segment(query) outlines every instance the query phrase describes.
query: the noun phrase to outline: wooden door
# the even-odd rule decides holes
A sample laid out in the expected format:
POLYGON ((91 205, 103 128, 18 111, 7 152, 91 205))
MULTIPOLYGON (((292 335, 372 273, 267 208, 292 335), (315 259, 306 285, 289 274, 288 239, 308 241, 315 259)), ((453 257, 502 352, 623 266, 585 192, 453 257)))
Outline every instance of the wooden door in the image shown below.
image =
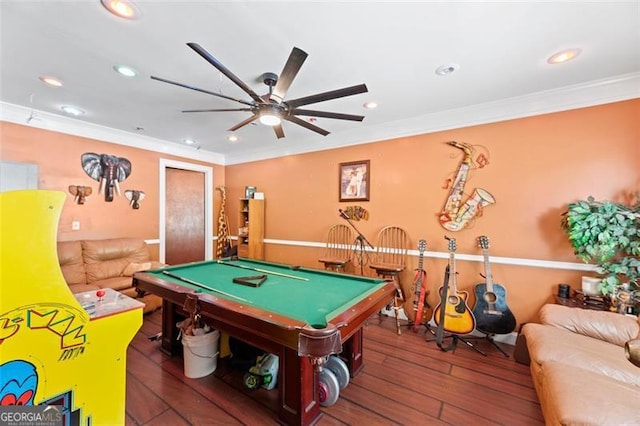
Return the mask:
POLYGON ((205 174, 201 172, 172 168, 166 168, 165 201, 165 262, 172 265, 205 260, 205 174))

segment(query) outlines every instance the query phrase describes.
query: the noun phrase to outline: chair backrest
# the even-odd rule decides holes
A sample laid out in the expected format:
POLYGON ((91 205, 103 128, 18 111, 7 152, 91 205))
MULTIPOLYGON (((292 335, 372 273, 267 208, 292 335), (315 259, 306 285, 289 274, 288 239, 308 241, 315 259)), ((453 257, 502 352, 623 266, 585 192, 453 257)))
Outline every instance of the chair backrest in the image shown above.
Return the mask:
POLYGON ((352 246, 354 240, 351 228, 343 224, 335 224, 330 227, 327 234, 326 247, 324 257, 328 259, 342 259, 347 260, 351 258, 352 252, 351 246, 352 246))
POLYGON ((380 230, 376 239, 376 253, 374 263, 379 264, 401 265, 406 267, 408 249, 410 245, 410 240, 408 234, 403 228, 396 226, 387 226, 380 230))

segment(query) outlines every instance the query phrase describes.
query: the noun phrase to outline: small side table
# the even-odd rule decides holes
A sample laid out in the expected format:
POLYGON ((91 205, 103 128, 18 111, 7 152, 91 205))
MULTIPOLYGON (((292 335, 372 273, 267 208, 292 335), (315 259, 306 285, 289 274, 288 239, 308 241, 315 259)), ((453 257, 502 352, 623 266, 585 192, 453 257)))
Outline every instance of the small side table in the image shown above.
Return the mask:
POLYGON ((573 295, 569 298, 563 298, 555 295, 555 303, 557 304, 574 308, 579 308, 602 311, 609 311, 610 307, 609 306, 602 297, 584 295, 582 291, 578 290, 574 290, 573 295))

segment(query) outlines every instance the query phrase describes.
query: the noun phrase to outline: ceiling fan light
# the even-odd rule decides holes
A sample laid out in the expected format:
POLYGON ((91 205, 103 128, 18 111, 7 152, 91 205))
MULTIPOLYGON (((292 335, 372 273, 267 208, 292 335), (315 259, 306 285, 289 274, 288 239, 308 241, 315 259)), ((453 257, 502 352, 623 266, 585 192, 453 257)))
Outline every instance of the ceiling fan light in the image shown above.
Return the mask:
POLYGON ((261 114, 259 118, 259 120, 262 124, 270 126, 274 126, 278 125, 282 122, 281 121, 280 117, 274 114, 270 113, 265 113, 267 114, 261 114))

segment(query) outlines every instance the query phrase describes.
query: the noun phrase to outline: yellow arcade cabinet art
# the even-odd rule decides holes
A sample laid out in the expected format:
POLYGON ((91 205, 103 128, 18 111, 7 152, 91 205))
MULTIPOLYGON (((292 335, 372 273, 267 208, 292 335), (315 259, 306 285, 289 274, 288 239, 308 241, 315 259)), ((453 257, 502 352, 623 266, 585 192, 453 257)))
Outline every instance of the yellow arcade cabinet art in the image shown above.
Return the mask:
POLYGON ((143 304, 109 289, 73 295, 64 281, 58 262, 56 246, 57 226, 66 194, 56 191, 27 190, 0 193, 0 405, 53 405, 64 425, 119 425, 125 423, 126 357, 127 347, 142 323, 143 304))

